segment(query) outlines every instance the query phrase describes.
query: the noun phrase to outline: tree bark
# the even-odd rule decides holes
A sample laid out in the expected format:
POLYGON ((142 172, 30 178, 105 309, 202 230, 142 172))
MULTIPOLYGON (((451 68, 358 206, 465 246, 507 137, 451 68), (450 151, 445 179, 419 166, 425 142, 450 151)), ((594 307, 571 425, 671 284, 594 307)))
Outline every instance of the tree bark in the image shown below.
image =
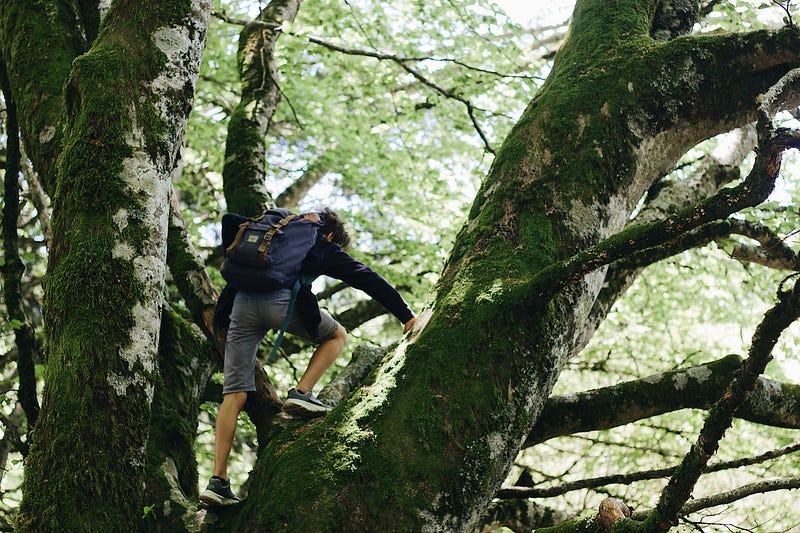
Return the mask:
MULTIPOLYGON (((717 361, 699 366, 654 375, 605 388, 582 392, 572 395, 549 398, 539 419, 526 440, 524 446, 532 446, 552 438, 587 431, 609 429, 661 414, 687 408, 707 409, 720 397, 741 365, 741 358, 736 355, 730 355, 717 361)), ((754 391, 737 411, 736 417, 753 422, 779 427, 800 428, 800 386, 776 381, 761 376, 754 391)))
POLYGON ((54 198, 53 239, 45 291, 46 342, 49 347, 42 407, 25 473, 18 527, 29 531, 102 530, 110 525, 137 525, 143 514, 143 479, 154 389, 158 375, 157 356, 166 250, 170 181, 198 75, 210 5, 204 0, 171 3, 116 1, 104 19, 104 30, 89 52, 76 59, 65 89, 67 119, 59 164, 58 193, 54 198))
POLYGON ((163 312, 159 351, 159 373, 155 384, 149 435, 145 476, 146 492, 142 505, 149 510, 144 519, 146 530, 167 532, 192 531, 191 525, 196 523, 198 488, 197 462, 195 455, 195 439, 197 432, 197 414, 203 399, 203 389, 197 384, 205 384, 218 366, 218 354, 202 336, 174 311, 167 309, 163 312))

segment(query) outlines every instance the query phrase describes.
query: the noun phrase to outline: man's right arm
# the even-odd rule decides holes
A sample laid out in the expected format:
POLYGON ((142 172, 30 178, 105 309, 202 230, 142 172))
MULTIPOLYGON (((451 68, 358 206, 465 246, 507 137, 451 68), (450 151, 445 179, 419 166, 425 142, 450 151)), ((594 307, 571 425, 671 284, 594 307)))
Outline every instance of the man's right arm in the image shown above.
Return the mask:
POLYGON ((335 244, 331 244, 331 249, 324 259, 325 267, 324 274, 342 281, 366 293, 389 311, 404 324, 404 333, 413 323, 414 315, 409 306, 396 289, 381 276, 362 263, 354 259, 335 244))

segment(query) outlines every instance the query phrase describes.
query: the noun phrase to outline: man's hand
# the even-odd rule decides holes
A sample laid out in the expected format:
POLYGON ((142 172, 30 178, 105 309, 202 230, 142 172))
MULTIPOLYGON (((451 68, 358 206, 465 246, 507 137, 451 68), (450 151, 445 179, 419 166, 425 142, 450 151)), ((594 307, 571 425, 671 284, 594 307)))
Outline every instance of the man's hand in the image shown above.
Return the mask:
POLYGON ((316 223, 321 221, 321 219, 318 213, 312 212, 308 212, 310 213, 305 213, 301 218, 302 221, 309 221, 314 222, 316 223))
POLYGON ((408 321, 404 324, 403 334, 407 333, 410 330, 416 319, 416 317, 414 317, 408 321))

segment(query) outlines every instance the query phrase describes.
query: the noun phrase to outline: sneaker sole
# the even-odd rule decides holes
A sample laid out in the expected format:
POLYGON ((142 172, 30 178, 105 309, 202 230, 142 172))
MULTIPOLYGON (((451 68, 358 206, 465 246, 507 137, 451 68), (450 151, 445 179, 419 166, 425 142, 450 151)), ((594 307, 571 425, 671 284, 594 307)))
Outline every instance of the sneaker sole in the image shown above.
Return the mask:
POLYGON ((224 506, 237 504, 241 500, 226 498, 215 493, 212 491, 206 490, 200 494, 199 499, 204 503, 210 506, 224 506))
POLYGON ((295 417, 308 418, 313 418, 326 415, 331 409, 313 404, 292 399, 289 399, 283 405, 283 411, 295 417))

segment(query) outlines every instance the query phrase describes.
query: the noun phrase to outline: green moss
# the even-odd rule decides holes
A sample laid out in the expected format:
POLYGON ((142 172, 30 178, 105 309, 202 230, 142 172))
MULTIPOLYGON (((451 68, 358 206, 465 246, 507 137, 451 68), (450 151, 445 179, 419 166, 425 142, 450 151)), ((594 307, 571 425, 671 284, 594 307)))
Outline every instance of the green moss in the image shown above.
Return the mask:
POLYGON ((166 461, 172 461, 177 472, 179 488, 188 501, 196 501, 198 489, 197 465, 194 450, 200 395, 196 385, 203 382, 216 362, 217 356, 203 340, 197 336, 187 322, 174 311, 166 309, 163 316, 159 348, 159 364, 160 372, 156 379, 150 424, 150 435, 147 446, 147 461, 145 477, 147 488, 144 504, 151 506, 158 519, 149 525, 147 531, 181 531, 185 530, 179 502, 172 500, 172 488, 164 474, 163 466, 166 461))
POLYGON ((32 0, 28 2, 9 2, 0 7, 0 37, 2 58, 8 69, 14 97, 19 110, 26 150, 34 163, 47 191, 51 194, 55 191, 55 164, 60 148, 62 136, 60 122, 63 118, 63 84, 70 71, 72 60, 85 50, 85 44, 74 24, 74 15, 66 3, 47 2, 42 0, 32 0))
POLYGON ((254 105, 254 101, 243 98, 232 114, 229 125, 225 151, 226 162, 223 172, 224 193, 229 211, 248 216, 255 216, 261 213, 269 200, 263 190, 264 162, 257 156, 264 153, 264 140, 250 116, 248 109, 254 105))

